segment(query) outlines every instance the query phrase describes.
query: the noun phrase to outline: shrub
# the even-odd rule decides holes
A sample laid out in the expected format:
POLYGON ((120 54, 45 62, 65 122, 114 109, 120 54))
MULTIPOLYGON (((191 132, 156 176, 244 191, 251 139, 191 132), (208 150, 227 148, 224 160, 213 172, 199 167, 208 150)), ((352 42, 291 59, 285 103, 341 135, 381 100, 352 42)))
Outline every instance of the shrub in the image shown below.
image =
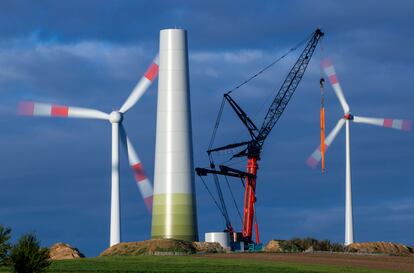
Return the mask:
POLYGON ((307 250, 316 251, 321 251, 344 252, 344 247, 337 243, 333 243, 328 240, 322 240, 320 241, 313 238, 308 237, 306 238, 293 238, 289 240, 280 241, 280 246, 283 251, 288 252, 302 252, 307 250))
POLYGON ((11 230, 10 228, 6 228, 1 225, 0 226, 0 266, 5 264, 8 263, 8 258, 9 252, 11 247, 8 241, 9 241, 11 232, 11 230))
POLYGON ((329 251, 336 252, 345 252, 345 248, 342 244, 336 243, 332 243, 331 242, 329 251))
POLYGON ((49 250, 46 248, 41 248, 39 242, 36 237, 32 234, 27 234, 22 236, 19 240, 17 244, 13 245, 10 257, 14 272, 19 273, 36 273, 41 272, 45 269, 50 265, 49 256, 49 250))
POLYGON ((287 240, 281 241, 280 245, 281 249, 285 252, 300 252, 304 250, 300 248, 295 242, 297 240, 293 239, 291 240, 287 240))

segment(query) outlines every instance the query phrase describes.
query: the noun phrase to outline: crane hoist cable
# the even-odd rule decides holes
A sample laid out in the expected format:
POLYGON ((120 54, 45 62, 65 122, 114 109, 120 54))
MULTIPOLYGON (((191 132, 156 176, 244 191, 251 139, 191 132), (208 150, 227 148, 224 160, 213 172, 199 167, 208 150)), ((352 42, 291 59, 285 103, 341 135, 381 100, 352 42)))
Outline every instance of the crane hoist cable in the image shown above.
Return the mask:
POLYGON ((236 209, 241 222, 242 224, 242 218, 239 207, 238 206, 232 190, 229 183, 228 179, 225 175, 225 179, 229 190, 231 195, 236 209))
MULTIPOLYGON (((325 151, 326 147, 325 142, 325 110, 324 105, 325 101, 324 96, 324 83, 325 81, 323 77, 322 66, 320 69, 320 82, 319 80, 320 86, 321 105, 320 110, 320 138, 321 142, 320 146, 321 156, 321 170, 323 174, 325 171, 325 151)), ((322 38, 320 44, 320 49, 321 53, 320 55, 321 61, 323 58, 323 49, 322 38)))
MULTIPOLYGON (((225 97, 223 97, 221 105, 216 119, 215 125, 213 130, 212 137, 211 137, 208 149, 210 150, 212 147, 214 143, 215 138, 220 122, 224 107, 225 103, 225 97)), ((210 159, 210 163, 212 163, 212 160, 211 155, 209 155, 210 159)))
POLYGON ((225 215, 214 196, 207 185, 203 178, 200 176, 199 176, 203 183, 210 196, 214 202, 218 209, 220 211, 224 218, 225 218, 225 215))
MULTIPOLYGON (((263 68, 253 75, 241 83, 225 93, 225 94, 229 94, 238 89, 263 73, 277 63, 286 57, 291 53, 296 50, 304 44, 312 35, 310 35, 291 48, 282 55, 263 68)), ((223 97, 222 101, 216 120, 211 139, 210 140, 208 151, 209 150, 213 147, 216 135, 221 119, 221 118, 223 111, 224 105, 226 101, 225 97, 223 97)), ((210 164, 213 164, 212 159, 210 154, 210 164)))
POLYGON ((217 174, 213 174, 213 176, 216 188, 217 194, 218 194, 221 208, 222 215, 224 216, 226 224, 226 228, 231 230, 232 228, 231 222, 228 213, 222 190, 220 184, 219 179, 217 174))
POLYGON ((298 44, 291 48, 278 58, 276 59, 268 65, 260 70, 256 73, 238 85, 232 89, 226 92, 226 94, 229 94, 238 89, 252 80, 267 70, 280 61, 286 57, 292 52, 294 51, 307 41, 309 40, 309 38, 313 35, 310 35, 298 43, 298 44))
POLYGON ((321 142, 320 146, 321 154, 321 169, 322 173, 326 172, 325 171, 325 150, 326 146, 325 145, 325 117, 324 100, 324 96, 323 92, 324 86, 324 79, 322 78, 320 79, 321 99, 320 118, 320 136, 321 142))

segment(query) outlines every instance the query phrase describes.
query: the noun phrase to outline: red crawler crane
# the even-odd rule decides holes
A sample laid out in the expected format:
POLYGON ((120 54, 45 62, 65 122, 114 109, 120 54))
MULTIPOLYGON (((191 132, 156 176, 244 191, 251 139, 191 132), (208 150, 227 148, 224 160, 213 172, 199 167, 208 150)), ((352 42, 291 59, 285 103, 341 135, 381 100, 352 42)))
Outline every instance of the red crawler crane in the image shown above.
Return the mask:
MULTIPOLYGON (((240 120, 245 126, 250 134, 251 140, 227 145, 221 147, 210 149, 207 152, 210 158, 210 168, 196 168, 196 171, 199 176, 205 176, 208 174, 213 174, 217 186, 218 186, 218 180, 217 175, 221 175, 242 178, 246 180, 245 186, 243 218, 242 231, 241 236, 233 236, 237 238, 235 241, 243 241, 247 243, 252 243, 253 225, 255 217, 254 205, 256 201, 256 197, 255 193, 256 187, 256 180, 261 151, 265 140, 281 116, 297 87, 304 74, 317 45, 324 33, 318 28, 312 35, 305 48, 288 74, 272 103, 269 108, 262 125, 259 129, 230 95, 231 91, 224 94, 224 98, 219 114, 220 117, 225 102, 228 102, 240 120), (237 147, 247 147, 240 152, 232 156, 235 157, 247 157, 247 167, 245 172, 222 165, 219 166, 219 170, 217 170, 211 158, 211 153, 232 149, 237 147)), ((232 235, 234 235, 234 230, 229 219, 220 188, 217 187, 221 203, 221 208, 219 207, 226 221, 226 230, 232 235)), ((255 222, 256 244, 260 243, 257 223, 255 222)))

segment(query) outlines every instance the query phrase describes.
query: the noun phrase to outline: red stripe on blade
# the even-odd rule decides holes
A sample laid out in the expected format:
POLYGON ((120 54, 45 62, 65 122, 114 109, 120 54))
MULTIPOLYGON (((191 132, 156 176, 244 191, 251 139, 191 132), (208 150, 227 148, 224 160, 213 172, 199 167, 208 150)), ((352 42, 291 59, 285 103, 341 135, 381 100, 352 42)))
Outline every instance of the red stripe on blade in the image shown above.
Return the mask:
POLYGON ((153 211, 152 210, 153 202, 153 196, 148 196, 150 197, 144 198, 144 201, 149 212, 153 211))
POLYGON ((132 166, 134 173, 135 178, 137 182, 139 182, 145 180, 147 178, 144 172, 143 167, 141 163, 138 163, 132 166))
POLYGON ((312 156, 308 158, 307 161, 307 165, 313 168, 314 168, 318 165, 318 161, 314 158, 312 156))
MULTIPOLYGON (((324 150, 326 151, 328 147, 328 146, 325 142, 324 147, 325 149, 324 150)), ((321 145, 319 145, 318 150, 321 151, 321 145)))
POLYGON ((22 101, 24 102, 20 102, 18 108, 18 114, 20 115, 24 115, 33 116, 34 112, 34 103, 32 102, 22 101))
POLYGON ((149 68, 146 73, 145 76, 148 80, 153 81, 156 77, 158 73, 158 65, 155 63, 153 63, 149 68))
POLYGON ((331 83, 331 84, 335 84, 338 83, 338 80, 335 74, 334 74, 330 76, 329 75, 329 79, 331 83))
POLYGON ((68 117, 68 107, 64 106, 54 105, 52 105, 51 112, 51 116, 60 117, 68 117))
POLYGON ((326 59, 322 60, 322 65, 325 69, 326 68, 328 67, 332 65, 331 64, 330 60, 326 59))
POLYGON ((411 130, 412 123, 411 120, 403 120, 402 126, 402 130, 407 131, 411 130))
POLYGON ((393 120, 391 119, 384 119, 383 126, 385 127, 392 128, 393 120))

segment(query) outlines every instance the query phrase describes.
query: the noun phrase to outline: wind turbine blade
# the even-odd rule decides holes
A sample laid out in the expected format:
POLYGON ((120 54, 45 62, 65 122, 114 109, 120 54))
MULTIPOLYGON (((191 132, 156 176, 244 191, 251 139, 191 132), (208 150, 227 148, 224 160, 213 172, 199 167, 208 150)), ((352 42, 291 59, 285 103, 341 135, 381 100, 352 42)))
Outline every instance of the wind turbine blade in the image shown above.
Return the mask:
POLYGON ((396 129, 399 130, 407 131, 411 130, 412 122, 411 120, 392 119, 376 118, 353 116, 353 121, 357 123, 362 123, 379 126, 396 129))
POLYGON ((145 175, 142 164, 125 131, 124 127, 121 125, 120 129, 121 133, 121 138, 124 146, 127 152, 128 156, 129 163, 134 173, 135 180, 138 187, 148 210, 150 212, 152 211, 153 195, 153 188, 147 176, 145 175))
POLYGON ((121 107, 120 112, 123 113, 127 112, 130 108, 132 108, 156 78, 158 73, 158 64, 159 60, 158 55, 154 58, 153 62, 147 70, 143 77, 142 77, 133 90, 130 95, 121 107))
MULTIPOLYGON (((336 125, 326 138, 325 141, 325 152, 326 152, 329 146, 330 146, 342 127, 344 125, 345 121, 342 117, 337 123, 336 125)), ((319 144, 319 146, 311 155, 306 161, 309 166, 313 168, 317 166, 320 161, 322 156, 321 153, 321 147, 319 144)))
POLYGON ((41 103, 29 101, 23 101, 19 103, 18 114, 28 116, 58 117, 65 118, 79 118, 102 119, 109 120, 109 115, 105 113, 98 110, 93 109, 76 107, 51 104, 41 103))
POLYGON ((329 59, 326 59, 322 61, 322 66, 325 73, 329 79, 330 82, 339 100, 345 114, 349 113, 350 109, 348 104, 345 98, 341 87, 338 80, 334 67, 329 59))

